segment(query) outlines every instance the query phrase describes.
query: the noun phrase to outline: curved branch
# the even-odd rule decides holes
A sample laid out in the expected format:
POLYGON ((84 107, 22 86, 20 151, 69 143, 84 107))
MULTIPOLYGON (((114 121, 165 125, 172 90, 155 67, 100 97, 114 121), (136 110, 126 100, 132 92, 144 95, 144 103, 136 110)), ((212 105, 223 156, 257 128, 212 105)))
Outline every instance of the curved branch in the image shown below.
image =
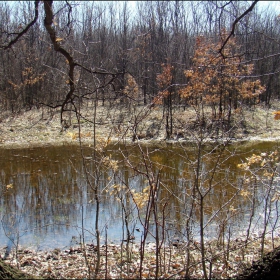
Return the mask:
POLYGON ((2 48, 5 50, 12 47, 12 45, 16 43, 25 33, 27 33, 30 28, 31 27, 35 24, 38 18, 39 12, 39 0, 37 0, 34 2, 35 8, 35 12, 34 19, 19 33, 17 35, 13 40, 11 40, 7 46, 1 47, 2 48))
POLYGON ((223 50, 231 37, 234 36, 235 28, 236 24, 244 17, 250 12, 252 11, 254 7, 257 3, 260 0, 255 0, 247 10, 241 15, 237 18, 235 20, 232 25, 232 28, 230 33, 224 42, 219 51, 219 52, 224 58, 223 50))
POLYGON ((44 1, 44 5, 45 15, 44 25, 46 29, 49 34, 50 38, 55 50, 56 51, 62 54, 66 59, 69 65, 68 77, 69 77, 68 81, 70 88, 70 89, 65 98, 61 106, 61 113, 60 115, 61 123, 63 123, 63 112, 65 111, 65 107, 69 102, 73 104, 73 94, 75 90, 74 79, 74 70, 77 65, 74 61, 73 57, 71 56, 69 52, 64 49, 60 44, 58 39, 56 35, 55 29, 52 27, 53 21, 53 16, 54 18, 52 7, 53 1, 44 1))

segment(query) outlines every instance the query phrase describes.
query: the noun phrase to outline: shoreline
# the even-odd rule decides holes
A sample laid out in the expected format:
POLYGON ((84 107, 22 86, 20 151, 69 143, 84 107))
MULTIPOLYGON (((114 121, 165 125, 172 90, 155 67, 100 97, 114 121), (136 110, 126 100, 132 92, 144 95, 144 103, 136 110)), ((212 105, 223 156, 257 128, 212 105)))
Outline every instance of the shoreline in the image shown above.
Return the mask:
MULTIPOLYGON (((86 244, 85 251, 81 245, 76 245, 72 248, 62 249, 41 250, 28 247, 13 249, 5 262, 18 267, 23 271, 36 276, 56 278, 86 278, 88 269, 85 256, 91 261, 93 266, 97 257, 94 244, 86 244)), ((18 116, 5 119, 0 122, 0 149, 25 149, 41 147, 55 147, 72 145, 79 147, 79 142, 77 136, 78 128, 74 126, 62 132, 58 118, 45 117, 38 120, 39 112, 30 111, 18 116)), ((219 256, 213 263, 213 277, 220 278, 225 278, 233 277, 244 270, 244 268, 260 258, 260 237, 251 240, 247 249, 244 244, 244 236, 229 241, 230 251, 225 251, 223 247, 210 240, 213 244, 209 246, 210 253, 219 256), (229 253, 229 259, 224 262, 223 257, 225 253, 229 253)), ((130 263, 125 261, 126 243, 115 243, 101 246, 102 256, 100 278, 105 278, 106 273, 110 278, 139 278, 139 241, 130 248, 133 258, 130 263), (106 260, 104 251, 108 253, 106 260)), ((121 132, 113 133, 115 126, 98 125, 96 132, 97 138, 105 138, 112 135, 110 144, 122 143, 124 142, 129 145, 137 143, 151 146, 186 145, 194 141, 182 138, 171 140, 164 140, 164 129, 161 130, 160 134, 152 139, 142 139, 132 142, 131 134, 126 134, 126 138, 121 137, 121 132)), ((270 123, 261 129, 252 126, 250 131, 243 134, 239 131, 235 138, 229 139, 229 144, 245 145, 249 144, 280 141, 280 130, 277 123, 271 118, 270 123), (270 129, 266 130, 269 125, 270 129)), ((171 246, 163 250, 169 260, 162 277, 167 278, 180 278, 184 276, 186 261, 185 243, 180 246, 171 246)), ((155 242, 150 242, 147 246, 143 274, 143 278, 155 278, 155 242)), ((190 276, 196 278, 203 277, 201 266, 201 255, 199 242, 195 241, 191 245, 192 265, 190 271, 190 276)), ((92 136, 93 132, 92 126, 85 123, 81 125, 82 135, 82 146, 93 146, 92 136)), ((269 236, 265 244, 265 252, 269 252, 275 247, 269 236)), ((280 244, 280 231, 274 239, 275 244, 280 244)), ((205 143, 210 142, 219 143, 218 139, 205 139, 205 143)), ((6 248, 0 248, 0 256, 4 256, 6 248)))
MULTIPOLYGON (((4 262, 18 268, 22 271, 31 275, 50 278, 62 278, 67 279, 72 278, 88 278, 88 261, 92 270, 94 266, 94 261, 97 257, 97 247, 93 244, 76 245, 65 249, 58 248, 47 250, 36 250, 30 247, 19 246, 19 248, 11 250, 4 262)), ((212 278, 227 279, 241 275, 246 271, 255 263, 262 260, 259 252, 261 241, 261 237, 249 238, 247 245, 245 239, 241 237, 230 241, 230 248, 228 260, 222 260, 225 253, 222 245, 218 245, 215 240, 209 241, 205 244, 211 250, 215 249, 215 257, 212 264, 212 278)), ((112 279, 127 278, 139 278, 140 261, 140 242, 129 242, 128 247, 126 242, 100 244, 100 271, 98 275, 98 279, 106 279, 106 275, 112 279), (130 255, 128 262, 126 252, 128 248, 130 255)), ((175 244, 170 243, 161 248, 161 258, 167 258, 165 266, 160 277, 177 279, 181 279, 185 274, 186 268, 187 242, 182 242, 175 244)), ((145 249, 145 256, 143 260, 142 271, 143 278, 155 278, 156 242, 147 242, 145 249)), ((196 241, 189 243, 189 249, 195 266, 190 266, 189 275, 193 279, 203 278, 201 263, 200 243, 196 241)), ((274 245, 270 238, 266 239, 265 248, 265 254, 270 254, 279 247, 280 243, 279 233, 274 239, 274 245)), ((1 258, 4 257, 6 248, 4 246, 0 251, 1 258)), ((207 264, 207 271, 210 272, 207 264)))
MULTIPOLYGON (((95 130, 96 139, 110 139, 111 144, 121 142, 129 144, 136 143, 140 143, 144 145, 160 145, 192 143, 197 140, 192 135, 193 131, 189 128, 194 120, 193 112, 189 111, 179 111, 174 113, 174 128, 172 140, 165 140, 165 126, 161 116, 157 110, 151 111, 149 115, 138 124, 137 131, 138 138, 136 142, 132 142, 132 133, 131 124, 132 118, 126 108, 120 108, 112 113, 105 107, 100 107, 98 113, 98 120, 95 130), (121 123, 115 121, 124 115, 121 123)), ((72 124, 66 131, 62 131, 59 116, 59 111, 50 111, 45 108, 40 108, 12 115, 10 112, 0 112, 0 148, 12 149, 50 146, 79 145, 78 138, 78 132, 79 130, 77 122, 72 115, 72 124)), ((268 109, 260 106, 253 111, 249 110, 243 113, 245 116, 236 115, 234 121, 236 125, 236 129, 232 138, 226 138, 222 141, 229 141, 229 143, 260 142, 273 142, 280 141, 280 130, 279 121, 275 120, 273 113, 279 105, 276 102, 273 108, 268 109)), ((93 141, 94 129, 92 124, 88 122, 82 122, 80 126, 82 145, 93 145, 93 141)), ((91 108, 85 108, 82 114, 89 119, 92 113, 91 108)), ((220 139, 212 138, 205 138, 203 142, 218 142, 220 139)), ((139 106, 137 114, 141 114, 142 107, 139 106)))
MULTIPOLYGON (((60 140, 52 141, 42 141, 38 142, 34 141, 33 142, 29 141, 21 141, 0 143, 0 149, 24 149, 46 147, 74 146, 80 147, 79 140, 74 140, 76 141, 65 139, 60 140)), ((129 145, 135 144, 139 144, 145 146, 152 146, 181 145, 194 144, 195 141, 183 139, 177 140, 155 139, 144 140, 142 139, 134 142, 130 139, 120 140, 115 139, 111 139, 109 144, 115 144, 124 142, 129 145)), ((280 136, 272 137, 268 137, 264 138, 260 136, 250 136, 248 137, 235 139, 237 138, 230 139, 227 141, 229 145, 240 144, 245 144, 249 143, 253 144, 257 143, 276 142, 280 141, 280 136)), ((81 147, 92 147, 93 140, 85 140, 87 141, 82 140, 81 147)), ((218 140, 209 139, 203 143, 218 143, 218 140)))

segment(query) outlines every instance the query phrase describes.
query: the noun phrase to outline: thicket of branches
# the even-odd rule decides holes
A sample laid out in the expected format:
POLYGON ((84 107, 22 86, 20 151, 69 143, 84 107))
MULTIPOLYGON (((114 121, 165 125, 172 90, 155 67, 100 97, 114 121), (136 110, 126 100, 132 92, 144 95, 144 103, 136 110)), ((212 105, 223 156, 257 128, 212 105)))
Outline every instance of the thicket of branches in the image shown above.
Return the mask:
POLYGON ((126 2, 78 2, 27 1, 12 3, 0 2, 0 47, 1 66, 0 73, 0 101, 3 109, 15 112, 44 104, 54 107, 63 107, 63 110, 75 108, 75 102, 96 99, 104 101, 118 101, 122 104, 137 100, 138 104, 150 104, 162 89, 157 80, 158 74, 162 72, 162 64, 172 66, 172 104, 178 105, 185 102, 185 97, 179 94, 180 86, 186 84, 188 80, 184 72, 192 67, 198 37, 202 37, 216 44, 217 53, 225 57, 224 49, 229 37, 234 38, 237 47, 235 55, 244 64, 253 64, 253 70, 248 75, 253 78, 259 78, 265 89, 255 102, 263 101, 268 106, 273 98, 278 98, 280 60, 278 51, 280 34, 279 27, 280 22, 278 14, 271 9, 261 12, 258 2, 236 1, 208 1, 139 1, 134 8, 126 2), (138 89, 137 93, 133 95, 126 94, 125 87, 129 82, 129 77, 133 77, 138 89), (224 36, 225 31, 230 37, 224 36))
MULTIPOLYGON (((0 3, 0 102, 2 109, 14 113, 35 107, 46 106, 61 109, 61 122, 65 124, 64 112, 75 111, 78 120, 79 138, 81 145, 81 105, 94 105, 92 112, 94 129, 92 156, 87 167, 82 148, 83 173, 96 208, 95 221, 96 259, 91 259, 84 255, 88 270, 88 278, 99 278, 102 264, 100 222, 101 218, 100 207, 105 190, 120 203, 123 221, 123 237, 127 242, 121 258, 126 264, 120 267, 127 270, 127 276, 150 277, 144 270, 147 235, 151 235, 155 242, 155 263, 153 277, 158 278, 166 273, 166 253, 164 243, 170 243, 166 221, 174 215, 182 214, 185 238, 184 267, 175 275, 184 275, 187 280, 199 264, 202 278, 214 278, 214 265, 221 262, 226 276, 230 275, 228 262, 235 257, 231 252, 237 252, 243 259, 250 245, 259 240, 261 256, 265 251, 265 242, 270 238, 273 249, 276 234, 279 227, 278 152, 253 155, 237 165, 241 170, 234 185, 230 180, 231 171, 223 155, 227 160, 235 154, 227 148, 231 135, 231 113, 245 106, 251 106, 261 102, 268 106, 274 98, 278 98, 280 62, 279 58, 280 18, 273 10, 259 11, 257 1, 148 1, 138 2, 133 11, 127 2, 73 2, 33 1, 35 2, 0 3), (178 107, 190 107, 194 110, 196 121, 184 120, 180 125, 185 136, 195 140, 192 144, 193 156, 185 146, 180 147, 180 155, 184 161, 181 168, 181 189, 179 184, 173 193, 164 180, 165 169, 180 170, 172 167, 171 161, 167 163, 152 159, 153 151, 148 147, 144 148, 136 141, 137 154, 129 150, 129 144, 119 149, 124 164, 134 175, 122 176, 118 166, 119 161, 106 155, 110 139, 97 139, 95 129, 97 122, 97 106, 121 106, 121 113, 129 107, 127 126, 117 128, 125 144, 125 137, 131 131, 133 141, 140 137, 140 123, 146 126, 147 133, 153 137, 156 133, 147 130, 156 130, 153 123, 148 125, 145 118, 151 110, 161 104, 167 139, 173 134, 173 112, 178 107), (135 210, 143 228, 141 239, 137 275, 129 270, 132 256, 130 240, 133 230, 128 219, 135 218, 131 205, 135 210), (231 241, 237 234, 233 221, 243 214, 244 232, 240 243, 231 241), (142 176, 147 184, 138 192, 130 185, 129 179, 137 175, 142 176), (183 212, 176 210, 168 200, 167 196, 176 198, 177 203, 183 206, 183 212), (207 230, 211 227, 218 236, 217 240, 207 241, 207 230), (241 212, 243 203, 248 202, 248 208, 241 212), (219 204, 214 201, 214 194, 219 196, 219 204), (213 141, 209 146, 209 138, 224 141, 213 141), (138 111, 134 107, 145 105, 138 111), (226 184, 230 185, 229 191, 224 188, 226 184), (260 217, 256 215, 257 208, 261 213, 260 217), (193 131, 191 125, 197 126, 193 131)), ((7 190, 13 186, 8 183, 7 190)))

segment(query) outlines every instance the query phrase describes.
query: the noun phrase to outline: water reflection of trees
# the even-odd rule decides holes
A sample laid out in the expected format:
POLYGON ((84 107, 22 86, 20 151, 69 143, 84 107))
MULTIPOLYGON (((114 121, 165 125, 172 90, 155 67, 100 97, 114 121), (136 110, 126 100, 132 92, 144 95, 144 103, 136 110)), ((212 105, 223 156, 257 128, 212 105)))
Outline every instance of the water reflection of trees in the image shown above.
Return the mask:
MULTIPOLYGON (((36 228, 39 234, 48 234, 53 231, 58 231, 63 234, 69 227, 81 226, 81 210, 87 222, 86 227, 94 223, 94 195, 93 191, 85 178, 79 148, 74 146, 53 147, 18 150, 3 150, 0 160, 2 168, 0 175, 1 193, 0 205, 2 222, 11 228, 17 226, 21 230, 30 230, 36 228), (7 184, 12 184, 12 188, 6 189, 7 184)), ((163 205, 165 205, 164 213, 166 222, 166 229, 172 229, 174 234, 184 234, 185 226, 192 203, 192 194, 194 175, 190 166, 191 162, 195 160, 195 148, 169 148, 149 148, 153 171, 158 174, 159 182, 159 212, 163 211, 163 205)), ((205 220, 213 219, 209 231, 219 231, 222 223, 226 228, 229 218, 238 225, 242 221, 246 220, 245 215, 251 208, 250 202, 246 197, 238 195, 238 188, 240 179, 236 170, 236 162, 241 160, 237 153, 231 158, 229 152, 221 162, 213 177, 211 190, 205 199, 205 220), (228 202, 231 209, 222 207, 228 202)), ((100 198, 102 209, 103 229, 106 223, 109 227, 115 227, 110 221, 113 216, 114 223, 121 223, 122 208, 120 203, 106 191, 113 184, 121 184, 140 192, 147 186, 146 179, 127 167, 118 148, 107 151, 119 162, 119 169, 114 173, 106 168, 99 179, 101 193, 100 198)), ((208 174, 200 178, 202 186, 207 185, 213 164, 217 156, 217 152, 205 153, 201 174, 208 174)), ((139 169, 144 168, 138 150, 132 147, 126 147, 128 157, 139 169)), ((88 148, 83 151, 87 158, 86 164, 88 169, 94 171, 95 163, 92 159, 92 150, 88 148)), ((126 194, 125 207, 134 207, 130 194, 126 194)), ((134 209, 131 213, 131 220, 138 216, 134 209)), ((196 207, 194 214, 198 218, 199 214, 196 207)), ((193 219, 193 227, 197 223, 193 219)))

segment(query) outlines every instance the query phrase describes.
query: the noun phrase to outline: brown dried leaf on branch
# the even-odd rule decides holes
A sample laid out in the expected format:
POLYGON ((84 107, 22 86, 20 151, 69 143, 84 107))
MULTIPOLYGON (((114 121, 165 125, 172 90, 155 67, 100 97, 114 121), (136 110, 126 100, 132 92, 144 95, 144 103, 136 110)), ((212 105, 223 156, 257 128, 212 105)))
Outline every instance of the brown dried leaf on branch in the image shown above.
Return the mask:
POLYGON ((275 111, 277 112, 273 112, 274 116, 275 121, 276 120, 280 120, 280 111, 275 111))

